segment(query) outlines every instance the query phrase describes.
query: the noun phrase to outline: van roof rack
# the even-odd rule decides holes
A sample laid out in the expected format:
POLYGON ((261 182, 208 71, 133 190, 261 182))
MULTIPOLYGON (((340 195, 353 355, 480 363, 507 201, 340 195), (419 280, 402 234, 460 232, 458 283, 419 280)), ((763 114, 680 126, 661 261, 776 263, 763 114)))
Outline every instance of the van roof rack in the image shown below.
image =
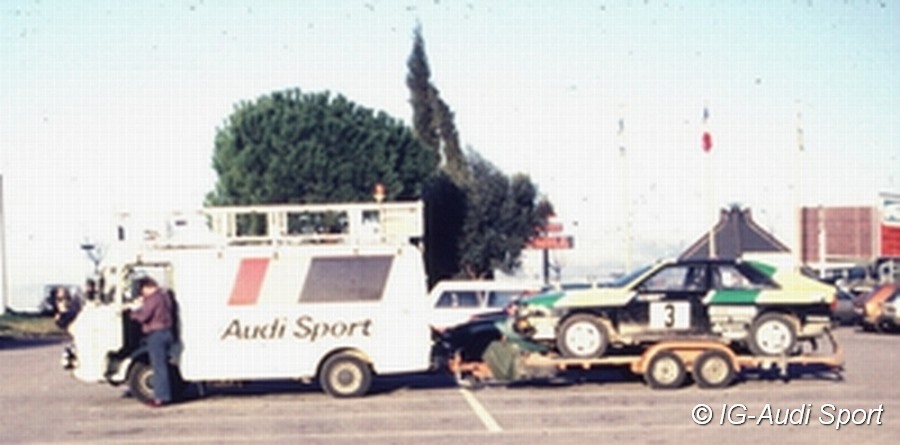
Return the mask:
POLYGON ((165 226, 147 227, 136 227, 136 222, 128 212, 119 214, 118 241, 134 241, 136 235, 150 248, 181 248, 232 245, 260 245, 377 244, 399 245, 417 241, 423 236, 423 205, 421 201, 407 202, 315 204, 289 204, 209 207, 193 212, 174 212, 164 217, 165 226))

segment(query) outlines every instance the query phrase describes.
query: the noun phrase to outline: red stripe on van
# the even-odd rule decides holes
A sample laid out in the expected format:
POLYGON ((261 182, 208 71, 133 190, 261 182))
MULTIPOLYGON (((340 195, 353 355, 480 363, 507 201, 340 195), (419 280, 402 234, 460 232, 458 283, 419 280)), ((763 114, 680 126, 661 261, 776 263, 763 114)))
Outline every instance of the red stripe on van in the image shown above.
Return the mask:
POLYGON ((228 303, 229 306, 242 305, 253 305, 257 302, 265 275, 269 262, 269 258, 249 258, 241 261, 237 275, 228 303))

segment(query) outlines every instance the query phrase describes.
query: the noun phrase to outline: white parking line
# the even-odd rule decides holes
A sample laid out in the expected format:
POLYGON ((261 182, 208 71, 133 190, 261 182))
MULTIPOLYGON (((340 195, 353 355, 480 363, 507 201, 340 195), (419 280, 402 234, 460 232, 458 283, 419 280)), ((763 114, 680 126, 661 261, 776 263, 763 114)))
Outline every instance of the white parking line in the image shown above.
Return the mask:
POLYGON ((504 431, 501 427, 487 410, 469 390, 464 388, 460 388, 459 391, 477 416, 490 433, 498 433, 504 431))

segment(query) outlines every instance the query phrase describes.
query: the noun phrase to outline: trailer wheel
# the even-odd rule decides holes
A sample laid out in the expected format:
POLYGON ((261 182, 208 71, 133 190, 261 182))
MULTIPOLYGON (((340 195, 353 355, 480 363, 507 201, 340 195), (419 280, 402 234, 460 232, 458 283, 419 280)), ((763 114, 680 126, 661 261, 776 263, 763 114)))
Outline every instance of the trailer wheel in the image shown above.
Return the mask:
POLYGON ((686 370, 684 364, 678 355, 670 351, 660 351, 651 358, 644 372, 644 376, 645 380, 649 386, 655 389, 674 389, 679 387, 683 384, 686 374, 686 370))
POLYGON ((694 379, 699 387, 704 388, 724 388, 731 384, 735 376, 733 364, 729 355, 721 351, 713 349, 702 353, 694 362, 692 373, 694 379))
POLYGON ((139 401, 143 403, 148 403, 154 400, 153 385, 153 368, 147 363, 138 361, 133 364, 130 369, 128 379, 128 387, 132 395, 139 401))
POLYGON ((596 358, 604 355, 609 343, 609 334, 605 324, 601 323, 595 316, 587 314, 578 314, 567 318, 562 324, 557 335, 557 347, 562 355, 569 358, 596 358))
POLYGON ((787 315, 779 313, 769 313, 763 315, 756 320, 751 328, 749 346, 752 353, 756 355, 767 356, 775 356, 788 354, 794 347, 796 343, 796 339, 795 324, 791 322, 787 315))
POLYGON ((319 378, 320 384, 326 393, 334 397, 342 398, 357 397, 364 395, 370 389, 372 378, 371 368, 365 362, 358 357, 348 354, 338 354, 327 359, 321 369, 319 378))

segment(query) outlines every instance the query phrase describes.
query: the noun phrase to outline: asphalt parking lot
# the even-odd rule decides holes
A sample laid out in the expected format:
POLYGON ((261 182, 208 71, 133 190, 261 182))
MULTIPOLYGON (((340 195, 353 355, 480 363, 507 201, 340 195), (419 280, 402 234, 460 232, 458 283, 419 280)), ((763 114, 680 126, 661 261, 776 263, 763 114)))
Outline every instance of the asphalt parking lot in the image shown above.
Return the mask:
POLYGON ((840 381, 827 374, 799 376, 787 383, 750 375, 725 390, 703 390, 691 385, 675 391, 653 391, 622 369, 582 374, 580 381, 559 381, 472 390, 459 388, 448 375, 414 375, 379 380, 372 395, 360 399, 336 400, 321 393, 316 386, 287 382, 210 387, 205 397, 161 409, 148 409, 125 395, 124 389, 78 382, 59 367, 60 343, 0 341, 0 443, 144 444, 161 443, 205 444, 210 443, 360 443, 433 444, 479 442, 504 444, 541 443, 750 443, 894 443, 900 435, 900 390, 896 373, 900 366, 900 335, 879 335, 842 328, 836 334, 846 353, 846 369, 840 381), (713 415, 707 426, 698 425, 691 417, 698 404, 708 406, 713 415), (850 423, 837 428, 843 408, 850 423), (784 420, 797 425, 771 425, 784 420))

